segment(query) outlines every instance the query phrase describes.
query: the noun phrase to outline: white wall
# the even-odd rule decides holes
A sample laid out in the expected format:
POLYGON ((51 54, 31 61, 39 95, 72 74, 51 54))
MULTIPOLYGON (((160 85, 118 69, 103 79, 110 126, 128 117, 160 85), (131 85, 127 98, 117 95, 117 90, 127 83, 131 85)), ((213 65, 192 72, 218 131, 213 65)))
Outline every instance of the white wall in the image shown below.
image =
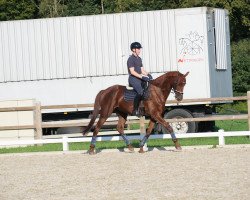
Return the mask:
MULTIPOLYGON (((0 112, 0 126, 16 126, 29 125, 33 125, 34 123, 34 112, 32 111, 14 111, 12 112, 0 112)), ((19 140, 30 139, 34 139, 34 131, 35 130, 31 129, 24 130, 26 129, 22 130, 8 130, 0 131, 0 140, 6 141, 7 140, 19 140)), ((33 106, 34 104, 34 100, 14 100, 10 101, 0 101, 0 108, 16 107, 29 106, 33 106)))

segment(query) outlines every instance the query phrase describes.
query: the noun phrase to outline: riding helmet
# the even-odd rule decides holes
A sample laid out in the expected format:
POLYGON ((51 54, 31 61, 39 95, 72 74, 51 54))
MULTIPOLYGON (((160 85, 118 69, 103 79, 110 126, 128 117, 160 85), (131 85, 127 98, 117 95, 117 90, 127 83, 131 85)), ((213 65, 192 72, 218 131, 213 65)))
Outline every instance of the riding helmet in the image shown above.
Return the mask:
POLYGON ((141 49, 142 47, 140 43, 138 42, 133 42, 134 43, 131 43, 130 47, 131 51, 133 49, 141 49))

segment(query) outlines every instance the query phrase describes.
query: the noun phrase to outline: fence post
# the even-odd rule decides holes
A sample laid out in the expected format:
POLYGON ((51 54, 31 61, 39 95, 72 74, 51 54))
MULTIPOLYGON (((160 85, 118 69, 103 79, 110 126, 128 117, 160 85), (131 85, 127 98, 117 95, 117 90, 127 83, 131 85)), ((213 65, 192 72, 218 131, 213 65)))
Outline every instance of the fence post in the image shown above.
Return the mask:
MULTIPOLYGON (((248 91, 247 94, 247 98, 248 112, 248 129, 250 132, 250 91, 248 91)), ((248 137, 250 140, 250 135, 248 137)))
POLYGON ((67 136, 63 136, 63 150, 64 152, 69 150, 69 145, 67 139, 69 138, 67 136))
POLYGON ((248 91, 247 93, 247 97, 248 111, 248 129, 250 132, 250 91, 248 91))
POLYGON ((225 145, 225 141, 224 134, 223 136, 224 131, 225 130, 222 129, 218 130, 219 134, 219 145, 225 145))
POLYGON ((127 121, 127 130, 131 130, 131 124, 129 118, 127 121))
MULTIPOLYGON (((145 136, 146 132, 145 123, 145 116, 141 116, 143 117, 140 117, 140 133, 141 139, 145 136)), ((147 143, 145 143, 144 148, 147 149, 147 143)))
POLYGON ((35 139, 42 139, 42 121, 41 108, 41 104, 40 102, 36 102, 35 105, 35 121, 34 119, 35 127, 35 139))

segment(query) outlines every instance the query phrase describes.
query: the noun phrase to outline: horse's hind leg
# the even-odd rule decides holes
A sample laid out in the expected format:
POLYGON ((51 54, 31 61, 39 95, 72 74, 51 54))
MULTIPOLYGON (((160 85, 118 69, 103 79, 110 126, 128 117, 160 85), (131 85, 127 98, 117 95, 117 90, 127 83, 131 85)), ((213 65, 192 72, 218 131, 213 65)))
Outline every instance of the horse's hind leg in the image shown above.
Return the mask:
POLYGON ((95 155, 95 147, 96 143, 97 135, 102 125, 104 124, 108 117, 101 117, 101 115, 94 129, 92 138, 89 151, 89 154, 93 155, 94 153, 95 155))
POLYGON ((117 126, 117 130, 121 135, 121 136, 125 142, 128 148, 131 152, 134 152, 134 149, 132 145, 131 144, 131 143, 124 132, 124 127, 126 122, 127 116, 127 114, 119 113, 117 111, 117 114, 119 118, 117 126))

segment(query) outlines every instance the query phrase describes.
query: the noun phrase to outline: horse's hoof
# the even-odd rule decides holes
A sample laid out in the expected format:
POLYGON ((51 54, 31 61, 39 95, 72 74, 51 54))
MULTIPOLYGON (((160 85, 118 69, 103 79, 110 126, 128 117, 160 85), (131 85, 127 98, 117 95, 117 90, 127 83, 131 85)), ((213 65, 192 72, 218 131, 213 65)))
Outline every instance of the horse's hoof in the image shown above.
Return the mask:
POLYGON ((181 151, 182 149, 178 141, 177 140, 173 140, 175 147, 177 151, 181 151))
POLYGON ((130 152, 134 152, 134 149, 132 145, 130 143, 127 147, 130 152))
POLYGON ((89 151, 89 155, 95 155, 96 154, 94 150, 93 151, 89 151))
POLYGON ((91 155, 95 155, 96 154, 95 151, 95 146, 91 144, 88 152, 90 156, 91 155))
POLYGON ((182 151, 182 150, 181 146, 176 146, 178 147, 175 147, 177 151, 182 151))
POLYGON ((145 150, 144 152, 143 147, 140 147, 139 153, 145 153, 145 150))

